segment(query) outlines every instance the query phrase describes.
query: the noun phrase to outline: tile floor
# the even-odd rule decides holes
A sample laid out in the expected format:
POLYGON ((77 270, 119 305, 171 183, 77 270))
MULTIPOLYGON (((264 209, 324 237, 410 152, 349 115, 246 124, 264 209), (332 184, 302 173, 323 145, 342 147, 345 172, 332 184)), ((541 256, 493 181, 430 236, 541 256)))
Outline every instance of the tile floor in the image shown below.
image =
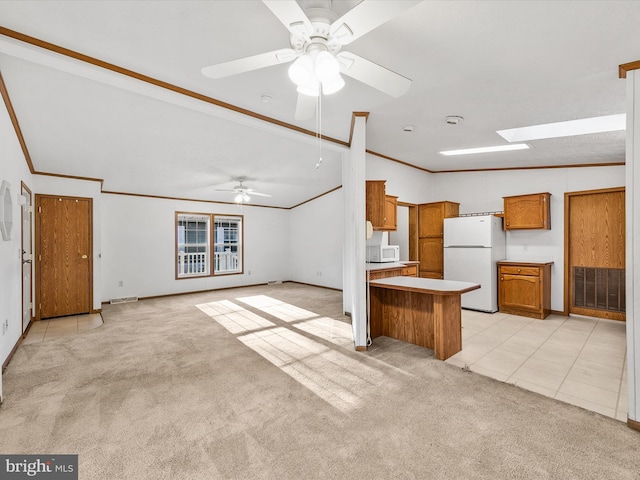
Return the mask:
POLYGON ((22 341, 22 345, 41 342, 45 340, 78 333, 100 327, 103 323, 102 316, 98 313, 93 314, 89 314, 70 316, 38 321, 34 321, 29 331, 27 337, 22 341))
POLYGON ((490 314, 463 309, 462 321, 463 329, 463 350, 445 361, 461 367, 467 366, 471 371, 539 393, 626 422, 627 412, 626 333, 624 322, 581 317, 551 315, 544 320, 540 320, 500 313, 490 314))

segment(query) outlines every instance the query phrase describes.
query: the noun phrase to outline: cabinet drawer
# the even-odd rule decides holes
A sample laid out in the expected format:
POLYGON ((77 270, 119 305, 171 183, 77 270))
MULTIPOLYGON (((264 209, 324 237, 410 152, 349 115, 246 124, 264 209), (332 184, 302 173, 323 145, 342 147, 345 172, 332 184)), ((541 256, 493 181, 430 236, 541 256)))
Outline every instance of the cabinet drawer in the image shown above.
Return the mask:
POLYGON ((413 265, 411 266, 407 266, 402 269, 402 275, 405 276, 417 276, 417 265, 413 265))
POLYGON ((535 276, 539 276, 540 271, 539 267, 510 266, 500 266, 500 275, 506 274, 529 275, 535 276))

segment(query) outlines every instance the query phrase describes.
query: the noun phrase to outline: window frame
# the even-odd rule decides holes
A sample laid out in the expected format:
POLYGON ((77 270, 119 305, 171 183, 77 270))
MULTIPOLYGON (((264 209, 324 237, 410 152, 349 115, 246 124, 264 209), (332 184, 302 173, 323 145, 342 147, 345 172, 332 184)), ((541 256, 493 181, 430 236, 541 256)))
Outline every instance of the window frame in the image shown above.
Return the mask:
POLYGON ((175 237, 174 241, 175 255, 174 261, 175 275, 175 280, 180 280, 198 278, 204 278, 243 274, 244 272, 244 216, 236 214, 224 214, 196 212, 175 211, 174 228, 175 237), (188 274, 180 274, 180 245, 179 223, 189 216, 206 218, 208 223, 206 250, 208 271, 204 273, 188 274), (221 219, 226 219, 237 222, 238 228, 237 250, 238 258, 238 269, 229 271, 216 271, 216 252, 215 223, 221 219))

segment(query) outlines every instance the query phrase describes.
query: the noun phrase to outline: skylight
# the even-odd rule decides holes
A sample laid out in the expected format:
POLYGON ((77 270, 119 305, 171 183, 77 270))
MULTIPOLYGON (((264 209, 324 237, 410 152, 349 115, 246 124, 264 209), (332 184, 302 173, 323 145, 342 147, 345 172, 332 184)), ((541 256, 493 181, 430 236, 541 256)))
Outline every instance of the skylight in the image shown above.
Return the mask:
POLYGON ((544 124, 496 131, 497 133, 509 142, 516 142, 543 139, 554 138, 612 131, 625 130, 626 126, 626 114, 611 115, 568 121, 544 124))

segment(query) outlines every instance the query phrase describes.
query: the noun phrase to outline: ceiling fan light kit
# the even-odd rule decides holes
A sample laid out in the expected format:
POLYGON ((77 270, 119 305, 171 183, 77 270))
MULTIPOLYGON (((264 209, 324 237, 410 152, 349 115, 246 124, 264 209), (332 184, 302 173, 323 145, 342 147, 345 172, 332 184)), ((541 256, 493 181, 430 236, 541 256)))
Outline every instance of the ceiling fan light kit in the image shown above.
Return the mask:
POLYGON ((250 200, 250 196, 245 193, 239 193, 235 196, 234 200, 236 203, 240 203, 247 202, 250 200))
POLYGON ((297 86, 297 91, 302 94, 317 97, 320 93, 320 85, 322 85, 322 93, 328 95, 339 91, 345 84, 340 74, 340 65, 338 61, 332 54, 327 51, 322 51, 318 52, 315 49, 310 52, 304 54, 297 58, 290 67, 288 71, 289 77, 297 86))

